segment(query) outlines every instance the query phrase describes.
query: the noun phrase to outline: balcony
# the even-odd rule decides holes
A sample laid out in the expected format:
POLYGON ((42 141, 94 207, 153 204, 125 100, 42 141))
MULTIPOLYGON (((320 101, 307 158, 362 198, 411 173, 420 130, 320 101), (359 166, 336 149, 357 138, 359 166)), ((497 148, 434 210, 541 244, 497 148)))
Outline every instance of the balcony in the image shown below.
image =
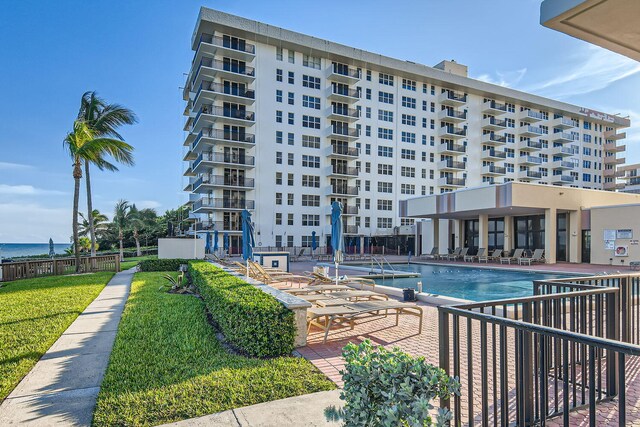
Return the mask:
POLYGON ((438 154, 442 154, 457 155, 466 153, 466 146, 461 144, 449 143, 441 143, 438 147, 438 154))
POLYGON ((614 130, 610 131, 608 131, 604 132, 604 138, 607 140, 617 140, 624 139, 626 136, 626 132, 618 133, 614 130))
POLYGON ((251 147, 255 146, 255 136, 249 133, 226 130, 210 128, 204 128, 196 135, 195 139, 191 145, 191 151, 198 152, 215 144, 221 144, 230 146, 245 147, 251 147))
POLYGON ((543 128, 529 125, 523 125, 525 126, 521 126, 518 130, 521 136, 530 137, 537 137, 546 135, 545 130, 544 132, 543 128))
POLYGON ((338 164, 327 167, 326 172, 327 176, 336 177, 357 177, 359 174, 359 169, 356 167, 336 165, 338 164))
POLYGON ((344 103, 354 103, 360 100, 360 94, 358 90, 350 88, 341 88, 332 84, 331 86, 327 88, 327 96, 329 99, 344 103))
POLYGON ((192 132, 198 132, 212 122, 217 122, 243 126, 253 126, 255 123, 255 113, 249 111, 238 109, 228 108, 212 105, 203 105, 202 107, 195 117, 192 132))
POLYGON ((460 187, 464 187, 465 185, 466 180, 463 178, 445 177, 441 177, 438 181, 438 185, 441 187, 454 187, 458 188, 460 187))
POLYGON ((202 57, 196 68, 192 70, 193 76, 189 82, 189 86, 192 90, 200 85, 204 79, 208 79, 212 80, 218 78, 225 80, 229 80, 248 84, 255 80, 255 68, 244 65, 207 57, 202 57))
POLYGON ((445 109, 440 111, 438 115, 438 119, 442 121, 457 122, 455 123, 466 121, 467 119, 467 113, 464 111, 458 111, 454 109, 445 109))
POLYGON ((503 145, 507 143, 507 140, 505 136, 498 135, 492 132, 482 135, 482 136, 481 140, 482 144, 490 146, 498 146, 503 145))
POLYGON ((493 176, 501 176, 506 174, 506 169, 507 168, 494 165, 486 165, 482 167, 482 175, 493 176))
POLYGON ((613 177, 620 178, 625 177, 625 171, 621 170, 611 169, 604 169, 602 174, 606 177, 613 177))
POLYGON ((562 160, 557 160, 550 163, 549 162, 549 167, 553 169, 560 170, 572 170, 575 168, 575 164, 573 162, 562 160))
POLYGON ((609 165, 617 165, 624 164, 626 159, 624 158, 617 158, 614 156, 605 156, 604 159, 604 164, 609 165))
POLYGON ((356 147, 351 147, 342 145, 332 144, 324 149, 324 155, 332 158, 355 159, 359 158, 359 149, 356 147))
POLYGON ((189 183, 191 184, 187 184, 183 190, 185 192, 192 192, 194 187, 193 188, 193 183, 189 183))
POLYGON ((253 168, 255 165, 255 158, 252 156, 242 155, 220 152, 202 152, 193 163, 192 168, 195 173, 200 173, 208 169, 217 165, 233 165, 239 168, 253 168))
POLYGON ((452 126, 442 126, 439 130, 438 136, 444 138, 449 138, 458 139, 463 138, 467 136, 467 130, 464 128, 460 128, 452 126))
POLYGON ((344 196, 353 197, 358 196, 359 192, 358 187, 354 186, 350 186, 339 184, 330 185, 327 189, 327 196, 344 196))
POLYGON ((619 145, 618 146, 616 142, 608 142, 610 143, 605 143, 603 146, 604 151, 607 152, 614 152, 614 153, 618 152, 622 152, 626 150, 626 145, 619 145))
POLYGON ((506 159, 506 154, 504 151, 500 151, 493 148, 491 148, 487 150, 482 150, 481 154, 481 158, 484 160, 502 160, 506 159))
POLYGON ((550 156, 553 157, 559 156, 564 157, 570 156, 574 155, 573 149, 570 147, 554 147, 550 148, 550 156))
POLYGON ((343 233, 346 235, 354 235, 358 234, 358 226, 354 225, 350 225, 344 224, 343 227, 343 233))
POLYGON ((524 110, 520 112, 519 119, 521 121, 529 122, 531 123, 540 121, 545 120, 547 120, 548 116, 540 112, 536 112, 531 110, 524 110))
POLYGON ((579 139, 578 135, 566 132, 559 132, 552 134, 551 139, 553 142, 562 143, 570 143, 578 140, 579 139))
POLYGON ((467 94, 458 93, 454 91, 445 91, 438 96, 438 102, 444 105, 454 106, 458 106, 466 104, 467 100, 467 94))
POLYGON ((210 34, 201 34, 199 39, 194 58, 194 62, 198 60, 205 55, 212 56, 216 54, 246 61, 252 61, 255 56, 255 46, 237 38, 223 37, 210 34))
POLYGON ((210 175, 208 174, 196 179, 193 184, 193 192, 198 193, 207 193, 215 188, 236 189, 253 189, 255 185, 254 179, 252 178, 239 177, 216 175, 210 175))
POLYGON ((196 231, 208 231, 231 232, 242 232, 242 226, 241 221, 218 221, 207 220, 196 223, 196 231))
POLYGON ((609 191, 617 190, 621 190, 625 188, 627 186, 623 183, 611 182, 605 182, 603 185, 603 189, 609 191))
POLYGON ((232 210, 255 209, 255 200, 224 198, 218 198, 202 197, 201 199, 197 200, 193 204, 193 213, 201 213, 219 210, 232 210))
POLYGON ((482 112, 487 114, 498 115, 503 114, 508 112, 506 104, 502 104, 492 100, 483 103, 482 112))
POLYGON ((522 151, 537 151, 542 149, 543 147, 541 142, 533 140, 529 140, 525 139, 526 140, 519 141, 517 144, 518 149, 522 151))
POLYGON ((520 165, 533 166, 537 166, 542 164, 542 158, 528 155, 524 155, 526 156, 521 156, 518 158, 518 162, 520 165))
POLYGON ((466 162, 459 161, 455 161, 450 159, 445 159, 447 160, 443 160, 438 163, 438 169, 442 171, 456 171, 465 170, 466 168, 466 162))
POLYGON ((326 78, 330 80, 339 82, 347 84, 354 84, 358 82, 361 77, 360 72, 356 69, 343 64, 332 63, 326 70, 326 78))
POLYGON ((573 176, 569 175, 553 175, 551 176, 550 177, 550 182, 555 185, 565 185, 574 183, 575 180, 573 176))
POLYGON ((329 119, 350 122, 354 122, 360 119, 361 115, 361 111, 357 109, 340 107, 336 105, 331 105, 326 112, 329 119))
POLYGON ((517 175, 518 179, 522 181, 527 181, 538 180, 542 178, 542 174, 540 171, 524 170, 518 170, 517 175))
POLYGON ((345 126, 337 126, 331 125, 327 130, 327 136, 334 138, 341 139, 339 140, 353 141, 359 138, 360 136, 359 130, 356 128, 352 128, 345 126))
POLYGON ((489 117, 482 120, 482 127, 483 129, 494 130, 503 130, 507 128, 507 125, 506 120, 501 120, 494 117, 489 117))
POLYGON ((203 81, 197 89, 194 99, 193 111, 198 111, 204 104, 210 104, 215 101, 237 103, 245 105, 252 105, 255 101, 255 90, 231 86, 219 83, 215 83, 210 81, 203 81))
POLYGON ((550 123, 550 124, 552 128, 565 130, 570 129, 578 127, 578 123, 574 120, 563 117, 553 119, 550 123))

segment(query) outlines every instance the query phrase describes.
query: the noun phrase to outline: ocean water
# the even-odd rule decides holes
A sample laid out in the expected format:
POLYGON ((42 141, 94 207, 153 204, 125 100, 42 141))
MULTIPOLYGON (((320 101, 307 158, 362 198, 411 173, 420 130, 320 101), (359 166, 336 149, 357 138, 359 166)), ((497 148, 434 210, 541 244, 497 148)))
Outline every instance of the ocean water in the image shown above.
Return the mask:
MULTIPOLYGON (((49 253, 49 243, 0 243, 0 259, 4 258, 8 258, 28 256, 34 256, 46 254, 47 256, 49 253)), ((57 255, 63 255, 65 250, 71 245, 67 243, 54 243, 54 250, 57 255)))

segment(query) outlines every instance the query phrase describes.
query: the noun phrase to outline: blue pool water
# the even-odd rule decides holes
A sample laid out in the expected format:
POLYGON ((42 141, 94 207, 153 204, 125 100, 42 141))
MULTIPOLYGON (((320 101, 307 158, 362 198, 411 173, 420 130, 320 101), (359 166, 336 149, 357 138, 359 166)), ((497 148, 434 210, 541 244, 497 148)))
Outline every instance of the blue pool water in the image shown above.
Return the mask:
POLYGON ((421 280, 423 284, 423 292, 474 301, 481 301, 529 296, 533 295, 532 282, 538 280, 571 276, 567 274, 552 274, 533 272, 490 269, 441 265, 430 265, 414 264, 408 265, 396 264, 393 269, 419 273, 422 277, 387 279, 376 279, 377 284, 402 288, 412 288, 417 289, 417 282, 421 280))

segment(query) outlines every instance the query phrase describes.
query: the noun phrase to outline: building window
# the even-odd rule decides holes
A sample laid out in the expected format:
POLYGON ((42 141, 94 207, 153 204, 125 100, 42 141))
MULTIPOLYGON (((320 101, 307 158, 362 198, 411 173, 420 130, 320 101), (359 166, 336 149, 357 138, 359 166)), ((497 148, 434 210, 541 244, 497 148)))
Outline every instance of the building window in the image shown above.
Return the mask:
POLYGON ((275 201, 276 205, 282 205, 282 193, 276 193, 275 196, 275 201))
MULTIPOLYGON (((294 194, 292 193, 288 193, 288 205, 293 206, 294 204, 294 194)), ((293 225, 293 214, 289 214, 290 218, 290 222, 289 225, 293 225)))
POLYGON ((415 193, 415 185, 413 184, 401 184, 401 194, 414 195, 415 193))
POLYGON ((282 213, 275 213, 275 224, 278 225, 282 225, 282 213))
POLYGON ((303 87, 305 87, 313 89, 320 89, 320 78, 307 75, 303 75, 303 77, 302 81, 303 87))
POLYGON ((406 149, 402 149, 401 152, 401 158, 404 159, 411 160, 415 160, 415 150, 406 149))
POLYGON ((393 113, 392 111, 382 110, 378 110, 378 120, 389 122, 393 122, 393 113))
POLYGON ((392 86, 394 85, 394 76, 388 74, 380 73, 379 74, 379 83, 382 84, 392 86))
POLYGON ((366 91, 366 98, 367 100, 371 100, 372 98, 372 93, 371 89, 367 88, 366 91))
POLYGON ((283 121, 283 112, 278 110, 276 112, 276 122, 278 123, 282 123, 283 121))
POLYGON ((294 174, 290 173, 288 175, 288 186, 293 186, 294 184, 294 174))
POLYGON ((302 187, 320 188, 320 178, 319 176, 309 175, 303 175, 302 178, 302 187))
POLYGON ((280 172, 276 172, 276 185, 282 185, 282 173, 280 172))
POLYGON ((415 168, 413 167, 402 166, 401 169, 401 176, 406 177, 415 178, 415 168))
MULTIPOLYGON (((390 104, 394 104, 394 94, 390 93, 379 91, 379 102, 390 104)), ((366 98, 369 99, 371 98, 366 98)))
POLYGON ((392 129, 382 128, 378 128, 378 138, 382 139, 391 140, 393 139, 393 131, 392 129))
POLYGON ((315 97, 306 95, 303 95, 303 107, 305 107, 320 110, 321 107, 320 104, 321 101, 319 97, 315 97))
POLYGON ((303 155, 302 158, 302 165, 303 167, 316 168, 320 168, 320 157, 318 156, 303 155))
POLYGON ((389 229, 393 227, 392 222, 392 218, 378 218, 377 221, 377 225, 379 229, 389 229))
POLYGON ((288 104, 290 105, 294 105, 295 103, 295 94, 292 92, 288 92, 288 104))
POLYGON ((275 238, 275 243, 276 247, 282 247, 282 235, 276 235, 275 238))
POLYGON ((283 80, 283 70, 281 69, 276 69, 276 81, 278 82, 282 82, 283 80))
POLYGON ((389 175, 387 176, 393 175, 393 165, 383 164, 378 164, 378 174, 381 175, 389 175))
POLYGON ((302 135, 302 146, 308 148, 320 149, 320 137, 307 135, 302 135))
POLYGON ((294 140, 295 136, 294 133, 288 133, 288 145, 293 146, 294 144, 294 140))
POLYGON ((276 58, 278 61, 282 61, 283 59, 283 48, 281 47, 276 47, 276 58))
POLYGON ((367 81, 371 81, 372 79, 372 74, 371 70, 367 70, 366 73, 366 79, 367 81))
POLYGON ((316 129, 320 129, 320 118, 311 116, 303 115, 302 126, 304 127, 316 129))
POLYGON ((288 114, 288 124, 290 125, 294 125, 294 113, 290 112, 288 114))
POLYGON ((379 146, 378 147, 378 156, 383 157, 393 158, 393 147, 379 146))
POLYGON ((403 96, 402 99, 402 106, 405 107, 415 109, 416 107, 416 100, 415 98, 403 96))
POLYGON ((282 160, 283 156, 282 157, 282 152, 276 152, 276 164, 282 164, 282 160))
POLYGON ((303 66, 304 66, 316 69, 321 69, 321 59, 320 57, 316 57, 304 54, 303 57, 303 66))
POLYGON ((294 166, 294 154, 292 153, 288 153, 288 165, 290 166, 294 166))
POLYGON ((289 49, 288 52, 288 62, 293 64, 294 62, 295 64, 295 51, 289 49))
POLYGON ((276 90, 276 102, 282 103, 283 101, 283 94, 282 90, 276 90))
POLYGON ((403 79, 402 82, 402 88, 407 90, 416 91, 416 82, 412 80, 407 79, 403 79))
POLYGON ((317 227, 321 224, 320 223, 319 215, 311 214, 302 214, 302 226, 313 226, 317 227))
POLYGON ((320 196, 318 195, 307 195, 303 194, 302 197, 302 206, 317 207, 321 206, 320 205, 320 196))
POLYGON ((281 144, 283 143, 283 132, 281 131, 276 131, 276 143, 281 144))
POLYGON ((415 144, 416 140, 416 134, 414 133, 402 131, 401 134, 401 138, 402 142, 412 143, 415 144))
POLYGON ((402 114, 402 124, 411 126, 415 126, 416 124, 416 116, 412 115, 404 114, 402 114))
POLYGON ((294 236, 290 235, 288 236, 287 237, 287 247, 293 247, 294 245, 294 236))
POLYGON ((294 84, 295 81, 294 74, 295 76, 294 72, 290 71, 288 73, 288 83, 290 84, 294 84))
POLYGON ((377 205, 377 209, 380 210, 385 211, 389 211, 393 210, 392 201, 393 200, 379 199, 378 198, 377 205))

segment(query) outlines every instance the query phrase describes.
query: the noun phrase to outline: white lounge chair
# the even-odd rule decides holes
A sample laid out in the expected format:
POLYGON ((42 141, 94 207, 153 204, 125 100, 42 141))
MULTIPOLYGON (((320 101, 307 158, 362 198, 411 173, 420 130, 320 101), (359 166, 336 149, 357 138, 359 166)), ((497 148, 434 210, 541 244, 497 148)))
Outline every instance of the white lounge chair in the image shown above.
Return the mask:
POLYGON ((543 263, 545 262, 543 257, 544 253, 544 249, 536 249, 533 254, 530 258, 524 257, 523 257, 518 260, 520 265, 524 265, 525 264, 530 265, 533 263, 538 262, 543 263))

